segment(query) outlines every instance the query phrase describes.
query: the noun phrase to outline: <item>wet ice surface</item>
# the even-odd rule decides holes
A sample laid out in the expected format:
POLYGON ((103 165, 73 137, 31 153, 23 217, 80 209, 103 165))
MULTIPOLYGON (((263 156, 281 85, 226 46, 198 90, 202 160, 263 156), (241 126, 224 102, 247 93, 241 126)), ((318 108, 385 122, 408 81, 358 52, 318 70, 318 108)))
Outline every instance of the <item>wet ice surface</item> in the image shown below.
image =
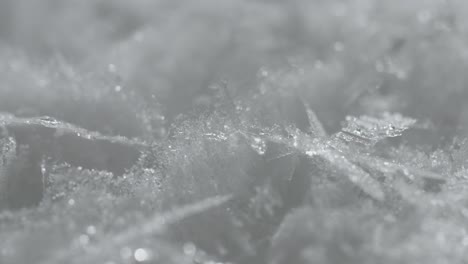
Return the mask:
POLYGON ((468 6, 462 1, 321 1, 309 0, 283 1, 203 0, 196 3, 188 1, 61 1, 44 0, 31 3, 19 0, 0 0, 0 264, 35 263, 188 263, 277 264, 298 263, 465 263, 468 258, 467 203, 468 118, 467 97, 468 45, 465 28, 468 6))

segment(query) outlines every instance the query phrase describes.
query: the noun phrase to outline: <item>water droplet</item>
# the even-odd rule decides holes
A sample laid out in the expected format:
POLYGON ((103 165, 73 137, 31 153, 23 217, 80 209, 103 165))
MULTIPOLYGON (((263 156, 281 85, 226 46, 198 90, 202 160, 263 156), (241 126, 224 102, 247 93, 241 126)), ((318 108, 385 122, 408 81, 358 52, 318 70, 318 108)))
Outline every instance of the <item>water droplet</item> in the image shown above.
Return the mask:
POLYGON ((151 255, 148 249, 140 248, 138 248, 134 253, 134 257, 137 262, 142 262, 150 260, 151 256, 151 255))
POLYGON ((68 205, 71 206, 75 205, 75 200, 73 199, 69 199, 68 201, 68 205))

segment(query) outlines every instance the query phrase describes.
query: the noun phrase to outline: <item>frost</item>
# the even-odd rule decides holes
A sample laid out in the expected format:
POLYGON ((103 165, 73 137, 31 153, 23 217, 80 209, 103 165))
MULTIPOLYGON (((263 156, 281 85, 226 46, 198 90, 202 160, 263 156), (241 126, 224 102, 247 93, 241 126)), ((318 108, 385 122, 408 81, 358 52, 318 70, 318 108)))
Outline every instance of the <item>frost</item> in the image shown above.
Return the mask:
POLYGON ((251 140, 251 145, 252 149, 253 149, 260 155, 261 155, 265 154, 266 148, 266 144, 265 140, 262 139, 258 137, 253 137, 251 140))
POLYGON ((0 2, 0 68, 0 263, 100 263, 113 264, 136 263, 237 263, 325 263, 465 263, 468 258, 468 186, 467 99, 468 43, 465 35, 468 7, 463 1, 339 1, 284 1, 210 0, 196 1, 60 1, 23 1, 5 0, 0 2))
POLYGON ((128 169, 135 164, 146 144, 142 140, 132 139, 121 136, 114 136, 104 135, 98 132, 90 131, 69 123, 57 120, 50 117, 26 118, 19 118, 9 114, 0 114, 0 126, 4 128, 4 133, 14 138, 20 144, 29 146, 36 151, 40 151, 42 155, 49 156, 76 166, 80 166, 91 169, 108 170, 117 174, 122 174, 128 169))
POLYGON ((383 201, 385 197, 385 195, 379 182, 375 179, 368 173, 362 169, 362 168, 348 160, 345 156, 335 152, 327 152, 319 154, 319 156, 329 161, 333 165, 337 167, 344 172, 351 182, 355 184, 360 188, 367 194, 376 200, 383 201))
POLYGON ((367 145, 373 145, 382 139, 401 136, 403 132, 412 126, 416 123, 415 119, 404 117, 399 114, 384 113, 381 118, 377 118, 368 116, 362 116, 358 118, 350 116, 346 117, 346 125, 342 128, 344 129, 335 136, 347 142, 358 142, 367 145))
MULTIPOLYGON (((393 161, 371 156, 358 154, 352 156, 353 161, 363 167, 375 172, 382 173, 387 177, 387 181, 391 182, 395 180, 406 180, 414 183, 421 189, 433 192, 440 192, 442 187, 447 181, 445 177, 437 173, 427 170, 421 169, 409 164, 401 164, 393 161)), ((399 191, 397 187, 395 191, 399 191)))
POLYGON ((319 137, 326 137, 327 135, 327 133, 323 125, 319 119, 316 114, 312 109, 308 103, 304 102, 303 101, 304 106, 306 109, 306 110, 310 125, 310 129, 313 134, 319 137))
POLYGON ((10 192, 8 184, 9 178, 8 180, 9 174, 8 167, 9 165, 16 155, 16 143, 13 138, 6 138, 0 139, 0 197, 0 210, 8 207, 8 193, 10 192))
MULTIPOLYGON (((378 141, 390 137, 396 137, 401 136, 404 131, 416 123, 415 119, 404 117, 399 114, 394 114, 384 113, 381 118, 376 118, 365 116, 359 118, 353 117, 348 117, 346 126, 339 132, 327 138, 324 132, 320 133, 318 138, 312 137, 297 130, 291 129, 288 130, 289 138, 278 136, 270 139, 283 144, 287 144, 289 148, 294 149, 311 157, 319 157, 328 162, 330 166, 335 168, 342 172, 351 182, 371 197, 379 201, 385 200, 385 196, 382 183, 377 180, 378 176, 374 173, 382 173, 393 176, 400 172, 409 180, 418 182, 420 188, 433 191, 439 191, 441 185, 445 184, 445 179, 436 173, 419 169, 408 165, 398 164, 392 161, 379 158, 372 156, 368 152, 378 141), (353 144, 366 145, 366 149, 352 148, 353 144)), ((309 107, 307 107, 314 120, 311 124, 316 124, 317 127, 323 127, 309 107)))
MULTIPOLYGON (((12 142, 16 145, 13 154, 3 155, 4 159, 9 156, 8 161, 3 162, 1 178, 4 183, 0 187, 2 195, 8 196, 2 199, 11 208, 18 208, 35 205, 42 199, 46 181, 44 174, 45 170, 43 160, 51 158, 58 162, 67 163, 80 168, 112 171, 116 175, 122 175, 136 163, 145 145, 143 142, 119 136, 107 136, 96 132, 92 132, 68 123, 59 121, 51 117, 19 118, 9 114, 0 114, 0 125, 3 129, 3 139, 12 142)), ((3 147, 12 149, 11 143, 7 143, 3 147)))
MULTIPOLYGON (((175 209, 166 213, 158 213, 151 217, 140 225, 131 227, 128 229, 115 234, 111 234, 107 237, 102 237, 99 242, 93 244, 92 246, 84 248, 85 255, 83 255, 83 248, 72 247, 61 251, 54 256, 43 263, 62 263, 67 260, 72 259, 74 263, 80 263, 80 261, 93 262, 101 258, 100 255, 104 252, 111 252, 118 248, 123 248, 136 239, 140 239, 146 236, 162 236, 170 226, 176 224, 182 220, 220 206, 228 202, 233 197, 227 196, 221 196, 219 197, 211 197, 204 200, 175 209)), ((149 257, 149 253, 144 249, 137 249, 134 254, 135 258, 144 257, 149 257)), ((124 253, 125 258, 132 256, 132 251, 128 248, 129 253, 124 253)), ((160 253, 166 254, 170 251, 160 253)))

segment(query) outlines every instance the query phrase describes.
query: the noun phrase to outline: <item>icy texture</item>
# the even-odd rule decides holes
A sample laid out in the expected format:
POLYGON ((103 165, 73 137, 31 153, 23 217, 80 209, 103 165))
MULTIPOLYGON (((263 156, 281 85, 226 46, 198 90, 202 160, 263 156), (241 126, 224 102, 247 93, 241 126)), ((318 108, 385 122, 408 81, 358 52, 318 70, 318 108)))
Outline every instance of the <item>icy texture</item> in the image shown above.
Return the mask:
POLYGON ((71 124, 48 117, 28 118, 19 118, 9 114, 0 114, 0 127, 2 127, 4 135, 14 137, 18 145, 26 145, 34 151, 48 157, 53 157, 64 162, 90 169, 108 170, 117 174, 122 174, 128 169, 133 166, 139 157, 140 153, 145 148, 145 143, 141 141, 120 136, 110 136, 84 129, 71 124))
POLYGON ((362 116, 358 118, 349 116, 346 118, 347 124, 336 136, 342 140, 358 142, 365 144, 372 145, 385 138, 397 137, 402 135, 402 133, 416 123, 415 119, 403 117, 399 114, 384 113, 381 118, 376 118, 368 116, 362 116))
MULTIPOLYGON (((121 251, 127 251, 126 246, 133 241, 145 236, 158 236, 162 237, 170 226, 176 225, 184 219, 190 218, 194 215, 203 213, 211 209, 221 206, 232 198, 228 196, 223 197, 212 197, 194 204, 181 207, 166 213, 157 214, 151 217, 141 224, 123 231, 111 234, 107 237, 101 237, 97 242, 80 241, 83 245, 77 247, 73 246, 58 253, 43 263, 62 263, 71 260, 75 263, 89 263, 103 260, 101 256, 119 250, 123 258, 133 258, 138 262, 150 261, 160 263, 190 263, 193 253, 184 249, 184 252, 178 252, 169 248, 162 240, 157 250, 153 254, 151 249, 144 249, 138 248, 133 251, 129 248, 130 253, 128 257, 121 251), (166 251, 157 252, 162 248, 167 247, 166 251), (139 261, 140 257, 145 260, 139 261), (188 255, 184 257, 183 253, 188 255)), ((94 235, 94 231, 90 231, 88 226, 85 236, 90 235, 94 235)))
POLYGON ((306 0, 284 1, 221 0, 180 1, 116 0, 53 1, 2 0, 0 4, 0 170, 0 260, 1 264, 46 263, 227 263, 244 264, 323 263, 465 263, 468 258, 467 200, 468 182, 467 148, 468 116, 467 99, 468 43, 466 39, 468 6, 464 1, 376 1, 306 0))

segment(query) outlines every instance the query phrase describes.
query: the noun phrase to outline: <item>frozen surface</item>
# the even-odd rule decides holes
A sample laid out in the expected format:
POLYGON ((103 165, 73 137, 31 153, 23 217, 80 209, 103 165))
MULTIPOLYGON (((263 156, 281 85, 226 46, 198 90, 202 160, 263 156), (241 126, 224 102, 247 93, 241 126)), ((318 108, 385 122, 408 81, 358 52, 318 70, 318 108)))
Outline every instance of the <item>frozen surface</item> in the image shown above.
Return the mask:
POLYGON ((105 264, 164 263, 300 264, 305 263, 465 263, 468 258, 468 82, 466 76, 468 69, 468 5, 463 1, 296 0, 292 1, 203 0, 199 1, 47 0, 0 0, 0 264, 53 263, 101 263, 105 264))

